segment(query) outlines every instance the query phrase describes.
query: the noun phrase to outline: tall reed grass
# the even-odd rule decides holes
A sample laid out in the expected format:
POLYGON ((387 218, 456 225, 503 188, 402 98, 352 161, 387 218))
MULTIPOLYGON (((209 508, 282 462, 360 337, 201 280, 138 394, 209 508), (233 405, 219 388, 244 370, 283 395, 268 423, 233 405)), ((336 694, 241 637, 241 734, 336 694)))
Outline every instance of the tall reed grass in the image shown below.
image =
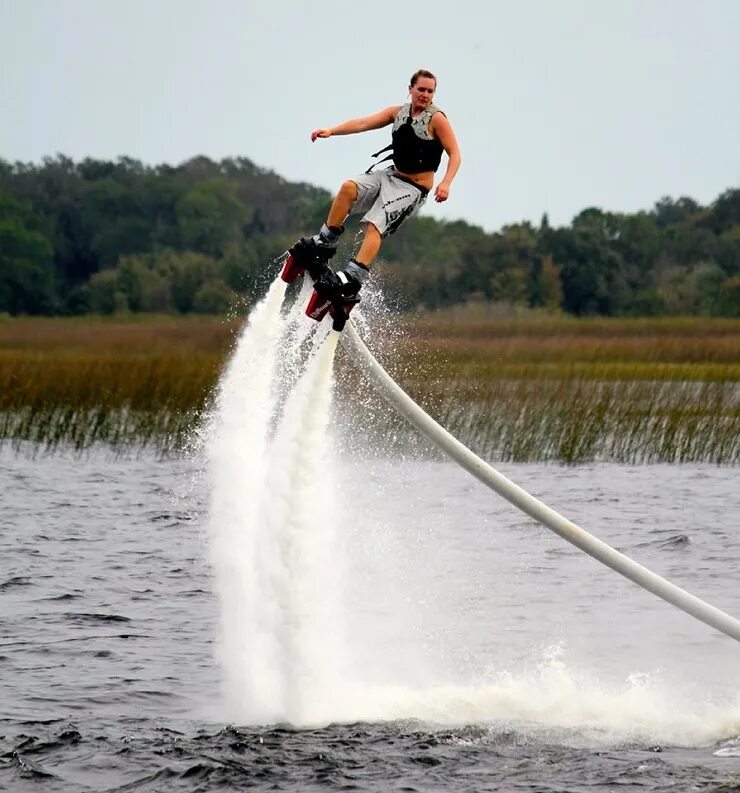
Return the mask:
POLYGON ((0 351, 0 439, 17 443, 30 441, 53 447, 59 444, 70 444, 80 450, 100 441, 120 448, 153 444, 164 451, 182 447, 202 413, 218 375, 222 357, 212 354, 196 353, 171 355, 132 353, 115 355, 91 354, 67 354, 59 356, 0 351))
POLYGON ((439 409, 441 423, 452 428, 485 458, 516 461, 556 460, 570 464, 601 459, 629 463, 660 462, 707 462, 729 464, 740 461, 740 389, 736 383, 627 380, 574 379, 496 380, 485 383, 464 382, 447 389, 439 409))
MULTIPOLYGON (((740 322, 689 319, 663 320, 577 320, 566 318, 485 319, 444 315, 394 324, 393 340, 385 344, 380 333, 372 340, 382 361, 405 389, 456 435, 487 459, 530 461, 710 462, 728 464, 740 463, 740 322)), ((82 450, 102 441, 117 450, 150 446, 166 454, 185 447, 207 408, 227 353, 243 320, 163 318, 152 319, 16 320, 0 322, 0 442, 18 444, 31 441, 36 449, 49 449, 61 444, 82 450)), ((343 355, 337 367, 346 399, 339 400, 347 422, 354 404, 364 407, 351 419, 355 434, 389 448, 416 443, 412 432, 388 411, 380 408, 343 355)))
POLYGON ((112 319, 92 318, 69 320, 27 318, 0 322, 0 441, 17 444, 29 441, 47 450, 63 443, 80 450, 102 442, 118 450, 151 445, 164 453, 184 447, 205 409, 227 350, 240 325, 238 321, 226 322, 218 318, 129 317, 112 319))

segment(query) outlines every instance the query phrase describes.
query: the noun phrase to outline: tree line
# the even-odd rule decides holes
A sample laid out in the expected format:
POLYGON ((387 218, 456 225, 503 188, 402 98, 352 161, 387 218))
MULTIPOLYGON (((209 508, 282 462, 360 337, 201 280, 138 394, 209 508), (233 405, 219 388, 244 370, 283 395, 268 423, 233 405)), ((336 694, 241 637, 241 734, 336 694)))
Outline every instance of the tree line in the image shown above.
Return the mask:
MULTIPOLYGON (((14 315, 67 315, 126 312, 219 313, 254 302, 276 273, 276 258, 300 235, 314 232, 324 218, 331 199, 329 192, 304 183, 292 183, 242 157, 215 162, 200 156, 177 166, 147 166, 133 159, 78 161, 59 155, 36 164, 0 162, 0 311, 14 315)), ((418 216, 385 243, 379 265, 388 299, 401 310, 442 307, 473 301, 492 301, 582 315, 673 315, 740 316, 740 189, 728 189, 706 208, 689 197, 661 198, 651 210, 626 215, 587 207, 568 226, 553 228, 544 215, 539 225, 518 222, 491 234, 464 221, 446 222, 418 216)))

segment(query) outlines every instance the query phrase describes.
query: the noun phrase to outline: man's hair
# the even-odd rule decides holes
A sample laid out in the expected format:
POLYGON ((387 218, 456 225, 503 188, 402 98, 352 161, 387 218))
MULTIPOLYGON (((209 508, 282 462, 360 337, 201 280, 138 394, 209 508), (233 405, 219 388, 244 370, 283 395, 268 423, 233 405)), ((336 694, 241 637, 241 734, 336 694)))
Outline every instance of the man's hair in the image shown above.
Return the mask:
POLYGON ((414 86, 419 78, 429 78, 435 80, 435 90, 436 88, 437 78, 433 73, 427 70, 423 69, 418 69, 412 76, 410 82, 410 86, 414 86))

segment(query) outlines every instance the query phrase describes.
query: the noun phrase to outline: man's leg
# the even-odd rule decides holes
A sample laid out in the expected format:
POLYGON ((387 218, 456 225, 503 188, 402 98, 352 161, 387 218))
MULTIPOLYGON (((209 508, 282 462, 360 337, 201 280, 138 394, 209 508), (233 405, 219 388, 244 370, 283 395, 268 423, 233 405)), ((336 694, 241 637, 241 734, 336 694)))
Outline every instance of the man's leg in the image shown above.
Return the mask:
POLYGON ((357 200, 358 194, 357 184, 354 181, 348 180, 343 183, 334 199, 329 212, 326 223, 326 227, 340 229, 349 214, 352 204, 357 200))
POLYGON ((355 260, 357 262, 368 268, 377 256, 381 246, 382 238, 380 233, 376 226, 370 222, 365 222, 364 236, 362 243, 355 260))
POLYGON ((327 262, 331 259, 336 251, 339 239, 344 230, 343 224, 358 196, 358 187, 355 182, 348 180, 342 184, 333 201, 326 222, 318 233, 310 237, 304 237, 297 242, 289 249, 294 261, 299 262, 301 267, 305 267, 314 282, 330 272, 327 262))
MULTIPOLYGON (((384 234, 394 233, 404 220, 413 215, 423 203, 425 195, 422 191, 399 180, 392 179, 388 172, 377 172, 369 177, 359 177, 361 187, 366 187, 365 178, 373 180, 375 190, 371 193, 365 192, 366 199, 372 196, 373 203, 369 208, 353 206, 358 215, 367 210, 362 219, 364 230, 363 240, 356 256, 342 270, 326 272, 315 284, 316 291, 330 300, 355 301, 362 286, 369 274, 369 268, 379 252, 384 234), (394 206, 390 219, 388 208, 394 206)), ((343 222, 358 194, 357 185, 350 181, 344 183, 332 207, 327 224, 343 222)))
POLYGON ((355 258, 348 263, 346 267, 336 273, 329 272, 325 274, 316 286, 317 291, 330 299, 339 298, 355 298, 368 275, 370 265, 376 257, 381 246, 382 236, 376 225, 368 221, 364 221, 364 234, 360 249, 355 258))

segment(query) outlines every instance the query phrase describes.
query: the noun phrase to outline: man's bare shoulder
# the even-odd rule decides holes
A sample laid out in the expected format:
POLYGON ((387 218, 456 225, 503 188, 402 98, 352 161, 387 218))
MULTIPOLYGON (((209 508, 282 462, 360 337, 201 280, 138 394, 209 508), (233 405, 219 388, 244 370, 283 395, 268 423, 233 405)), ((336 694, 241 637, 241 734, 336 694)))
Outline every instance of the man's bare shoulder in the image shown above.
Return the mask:
POLYGON ((429 128, 433 133, 435 129, 441 129, 450 128, 451 125, 445 112, 439 108, 435 108, 429 122, 429 128))

